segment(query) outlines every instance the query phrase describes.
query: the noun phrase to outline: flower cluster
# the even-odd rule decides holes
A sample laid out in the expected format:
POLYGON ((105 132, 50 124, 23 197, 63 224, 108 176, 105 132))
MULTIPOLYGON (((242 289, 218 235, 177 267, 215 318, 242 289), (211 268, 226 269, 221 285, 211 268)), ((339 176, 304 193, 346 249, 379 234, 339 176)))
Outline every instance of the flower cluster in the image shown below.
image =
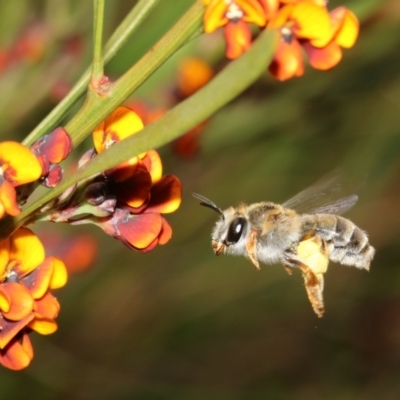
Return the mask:
POLYGON ((280 31, 281 39, 269 69, 272 75, 280 80, 286 80, 296 76, 302 76, 304 72, 303 51, 307 54, 310 65, 318 70, 326 70, 332 68, 339 63, 342 57, 342 48, 351 48, 357 39, 359 28, 359 24, 355 15, 345 7, 339 7, 329 12, 325 0, 202 0, 206 6, 204 17, 204 32, 211 32, 223 26, 227 47, 226 54, 228 58, 234 59, 238 57, 251 46, 252 37, 249 23, 268 29, 276 29, 280 31))
POLYGON ((49 290, 63 287, 68 279, 66 269, 62 261, 54 257, 45 257, 44 247, 38 238, 27 228, 20 228, 7 239, 0 241, 0 363, 11 369, 18 370, 27 367, 33 357, 33 351, 29 336, 30 332, 35 331, 44 335, 53 333, 57 328, 55 320, 59 312, 60 307, 58 302, 49 290))
MULTIPOLYGON (((109 235, 117 239, 130 248, 142 252, 147 252, 155 248, 157 244, 166 244, 172 236, 172 228, 161 214, 174 212, 179 207, 181 200, 181 188, 180 181, 173 175, 162 175, 162 163, 157 151, 151 150, 130 159, 78 186, 71 188, 61 196, 59 204, 49 212, 49 219, 56 222, 67 222, 71 224, 94 224, 100 228, 109 235)), ((81 159, 79 164, 80 168, 98 154, 104 151, 116 142, 136 133, 143 128, 143 123, 136 113, 127 107, 118 107, 93 131, 94 149, 88 151, 81 159)))
MULTIPOLYGON (((142 252, 147 252, 169 241, 173 230, 161 214, 173 212, 179 207, 181 199, 181 182, 173 175, 163 175, 161 159, 156 151, 150 150, 69 188, 42 208, 30 221, 45 220, 74 224, 93 223, 130 248, 142 252)), ((29 335, 32 330, 47 335, 58 329, 55 321, 60 309, 59 304, 50 291, 63 286, 67 279, 67 266, 55 256, 46 257, 42 243, 29 229, 21 227, 8 238, 0 241, 0 363, 9 368, 17 370, 28 366, 34 355, 29 335)), ((59 163, 67 157, 72 148, 71 138, 63 128, 58 128, 37 141, 29 148, 15 142, 0 142, 0 217, 6 214, 16 217, 21 211, 20 207, 40 184, 49 188, 55 187, 61 181, 63 172, 59 163)), ((103 152, 116 142, 136 133, 144 127, 141 119, 129 107, 119 107, 104 120, 93 132, 94 148, 83 155, 78 166, 82 167, 99 153, 103 152)), ((85 269, 94 258, 95 247, 91 241, 93 252, 81 262, 79 269, 85 269)), ((81 241, 74 248, 74 255, 79 254, 88 241, 81 241)))

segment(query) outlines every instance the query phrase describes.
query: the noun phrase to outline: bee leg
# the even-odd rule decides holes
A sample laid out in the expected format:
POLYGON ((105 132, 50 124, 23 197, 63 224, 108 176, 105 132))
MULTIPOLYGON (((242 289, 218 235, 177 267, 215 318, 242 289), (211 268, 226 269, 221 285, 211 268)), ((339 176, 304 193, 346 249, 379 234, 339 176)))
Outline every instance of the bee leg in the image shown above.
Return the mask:
POLYGON ((249 234, 249 238, 246 244, 246 248, 247 254, 248 257, 257 269, 260 270, 259 262, 258 261, 255 256, 256 250, 257 241, 258 231, 253 229, 249 234))
POLYGON ((308 297, 311 303, 313 309, 316 314, 320 319, 322 317, 325 311, 323 297, 323 290, 324 282, 322 273, 317 275, 307 266, 303 264, 300 268, 302 271, 306 289, 308 297))
POLYGON ((322 274, 316 274, 305 264, 300 260, 296 258, 290 258, 285 261, 286 266, 295 267, 299 268, 302 272, 303 277, 307 294, 310 302, 314 311, 320 319, 322 317, 325 311, 323 297, 323 292, 324 282, 322 274))
POLYGON ((289 275, 292 275, 292 271, 293 272, 291 268, 289 268, 291 267, 287 265, 283 265, 284 268, 289 275))

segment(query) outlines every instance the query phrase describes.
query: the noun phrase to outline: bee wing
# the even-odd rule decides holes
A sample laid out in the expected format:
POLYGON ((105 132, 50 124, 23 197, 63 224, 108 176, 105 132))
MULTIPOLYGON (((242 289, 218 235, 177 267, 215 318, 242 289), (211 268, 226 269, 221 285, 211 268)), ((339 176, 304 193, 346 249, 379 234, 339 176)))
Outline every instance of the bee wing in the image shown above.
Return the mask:
POLYGON ((318 214, 316 213, 342 214, 353 206, 358 201, 358 196, 354 194, 349 194, 347 190, 340 183, 341 179, 339 174, 335 173, 322 179, 315 184, 304 190, 283 204, 284 207, 293 209, 299 213, 318 214))

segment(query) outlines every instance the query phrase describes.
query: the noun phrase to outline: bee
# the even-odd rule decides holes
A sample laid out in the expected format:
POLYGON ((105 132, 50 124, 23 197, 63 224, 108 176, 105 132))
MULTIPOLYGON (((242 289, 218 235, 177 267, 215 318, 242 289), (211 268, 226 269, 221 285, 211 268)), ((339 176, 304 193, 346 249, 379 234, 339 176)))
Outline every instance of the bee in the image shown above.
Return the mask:
POLYGON ((270 264, 281 263, 290 275, 294 267, 302 272, 308 297, 316 314, 321 318, 325 311, 323 299, 324 273, 326 272, 329 260, 340 264, 368 270, 376 250, 370 245, 367 234, 351 221, 340 216, 357 202, 358 196, 354 194, 346 197, 340 197, 341 189, 336 176, 320 181, 281 205, 267 201, 248 205, 243 204, 223 210, 210 200, 196 193, 191 194, 201 201, 201 205, 208 207, 220 214, 212 233, 212 245, 215 255, 225 254, 242 255, 248 258, 256 268, 260 270, 260 263, 270 264))

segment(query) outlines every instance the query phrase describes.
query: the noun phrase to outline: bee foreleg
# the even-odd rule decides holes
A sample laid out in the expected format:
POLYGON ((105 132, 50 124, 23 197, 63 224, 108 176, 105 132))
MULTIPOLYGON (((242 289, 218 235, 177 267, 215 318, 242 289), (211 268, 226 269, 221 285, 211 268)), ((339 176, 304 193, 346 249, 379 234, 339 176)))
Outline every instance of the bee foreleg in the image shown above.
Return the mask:
POLYGON ((258 261, 255 254, 256 254, 257 240, 259 233, 257 230, 253 229, 250 233, 246 245, 247 256, 258 270, 260 270, 259 262, 258 261))

